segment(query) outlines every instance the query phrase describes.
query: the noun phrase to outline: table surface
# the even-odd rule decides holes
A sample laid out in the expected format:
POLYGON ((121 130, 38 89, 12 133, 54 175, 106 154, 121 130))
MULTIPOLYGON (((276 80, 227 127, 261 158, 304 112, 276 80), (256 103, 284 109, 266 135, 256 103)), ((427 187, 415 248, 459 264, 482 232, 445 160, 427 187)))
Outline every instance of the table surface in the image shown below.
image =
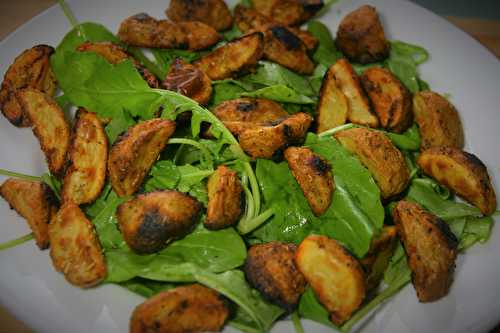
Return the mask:
MULTIPOLYGON (((0 1, 0 41, 24 23, 33 17, 56 3, 56 0, 18 0, 14 1, 0 1)), ((447 16, 446 18, 451 22, 474 37, 499 58, 500 58, 500 21, 494 20, 487 20, 475 18, 470 18, 447 16)), ((0 304, 0 333, 33 333, 31 329, 15 318, 5 309, 0 304)))

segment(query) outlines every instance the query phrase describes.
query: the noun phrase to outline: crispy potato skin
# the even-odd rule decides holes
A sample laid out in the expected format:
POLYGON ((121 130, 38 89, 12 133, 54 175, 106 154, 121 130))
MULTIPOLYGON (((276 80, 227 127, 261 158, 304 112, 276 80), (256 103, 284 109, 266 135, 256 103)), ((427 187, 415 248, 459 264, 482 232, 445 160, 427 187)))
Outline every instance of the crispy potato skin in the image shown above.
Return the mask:
POLYGON ((421 302, 431 302, 439 299, 447 294, 452 283, 457 251, 458 241, 445 222, 422 208, 418 204, 403 200, 396 205, 393 211, 393 219, 403 243, 406 252, 408 257, 408 261, 412 274, 412 281, 418 297, 421 302))
POLYGON ((50 66, 50 57, 54 52, 54 48, 47 45, 36 45, 20 54, 9 67, 6 72, 0 90, 0 107, 3 114, 14 126, 23 127, 27 127, 31 125, 29 118, 24 114, 15 94, 18 89, 27 88, 31 88, 42 91, 51 96, 55 93, 56 87, 56 80, 50 66))
POLYGON ((480 209, 484 215, 489 215, 495 212, 497 206, 496 199, 496 195, 489 176, 486 166, 474 155, 453 147, 432 147, 422 152, 418 158, 417 163, 425 173, 435 179, 440 183, 447 187, 473 205, 480 209))
POLYGON ((191 231, 195 224, 201 208, 201 204, 196 200, 188 195, 175 191, 158 191, 140 195, 118 206, 116 214, 120 229, 128 246, 134 251, 140 254, 144 254, 157 252, 166 247, 170 241, 181 237, 191 231))
POLYGON ((49 225, 49 235, 51 247, 50 254, 54 266, 56 270, 64 274, 66 280, 72 284, 83 288, 95 286, 103 280, 107 273, 106 265, 99 241, 94 231, 93 225, 86 217, 79 207, 75 204, 70 202, 63 205, 54 217, 49 225))
POLYGON ((208 192, 208 198, 207 215, 203 225, 208 229, 216 230, 228 227, 236 224, 243 212, 243 188, 236 172, 221 164, 217 169, 210 177, 207 184, 208 192))
POLYGON ((253 68, 263 55, 264 47, 264 35, 260 32, 256 32, 232 41, 216 49, 207 55, 196 61, 194 65, 204 72, 213 80, 220 80, 232 77, 249 70, 253 68))
POLYGON ((319 0, 252 0, 252 3, 255 9, 264 15, 272 18, 278 23, 291 26, 296 25, 300 25, 316 14, 323 6, 323 1, 319 0))
POLYGON ((294 259, 296 251, 296 245, 282 242, 269 242, 269 243, 253 245, 248 252, 244 267, 245 276, 249 283, 261 293, 265 298, 291 312, 297 307, 300 297, 305 292, 306 281, 304 277, 297 267, 294 259))
POLYGON ((226 300, 219 294, 213 290, 198 284, 177 287, 157 294, 135 308, 130 321, 130 333, 176 333, 199 332, 216 332, 221 331, 225 322, 229 316, 230 312, 226 300))
POLYGON ((336 241, 325 236, 312 235, 305 238, 299 246, 295 256, 296 265, 302 273, 320 301, 330 313, 330 318, 333 323, 339 326, 349 319, 354 311, 359 308, 366 294, 365 276, 361 265, 353 256, 336 241))
POLYGON ((365 64, 383 60, 389 56, 390 45, 386 39, 385 34, 375 7, 364 5, 344 17, 339 26, 337 33, 336 45, 349 59, 360 63, 365 64))
POLYGON ((48 225, 51 218, 57 209, 56 204, 55 195, 47 185, 41 182, 31 181, 9 178, 0 187, 0 194, 18 214, 25 218, 35 238, 37 246, 42 250, 48 248, 49 244, 48 225))
POLYGON ((386 129, 400 134, 410 127, 413 122, 412 102, 412 98, 411 94, 405 86, 388 70, 383 68, 374 67, 365 70, 361 78, 361 82, 371 101, 375 112, 379 118, 381 126, 386 129))
POLYGON ((333 193, 335 186, 331 171, 331 167, 327 161, 320 156, 312 152, 309 148, 301 147, 289 147, 284 151, 284 156, 288 163, 289 167, 302 190, 314 214, 319 216, 326 212, 331 203, 333 193))
POLYGON ((222 0, 171 0, 168 9, 167 7, 166 14, 169 19, 175 22, 192 21, 199 21, 211 26, 218 31, 222 31, 231 28, 232 24, 232 18, 231 13, 225 2, 222 0))
POLYGON ((64 178, 61 196, 63 203, 69 201, 79 204, 91 203, 98 197, 105 183, 107 166, 108 148, 108 143, 104 128, 101 122, 95 113, 91 113, 81 108, 76 112, 76 121, 74 127, 70 149, 68 154, 69 158, 69 164, 64 178))
POLYGON ((132 127, 114 143, 110 151, 108 161, 108 172, 111 183, 114 190, 119 196, 125 196, 132 195, 140 186, 144 178, 159 155, 165 146, 169 138, 175 132, 175 122, 158 118, 146 121, 132 127))
POLYGON ((335 72, 332 65, 323 77, 318 104, 316 110, 316 115, 317 127, 316 132, 320 133, 332 128, 345 124, 347 122, 347 118, 350 112, 350 105, 348 100, 340 88, 335 78, 335 72))
POLYGON ((57 176, 62 176, 66 163, 66 156, 69 148, 71 132, 70 127, 65 117, 64 113, 56 102, 49 96, 41 91, 29 88, 16 91, 17 99, 22 108, 23 112, 28 118, 31 124, 34 135, 38 138, 42 150, 45 154, 49 169, 51 173, 57 176))
POLYGON ((413 98, 413 109, 415 120, 418 125, 421 136, 421 151, 431 147, 446 146, 454 147, 462 149, 464 144, 464 135, 462 126, 459 115, 453 105, 440 95, 431 91, 423 91, 415 94, 413 98))

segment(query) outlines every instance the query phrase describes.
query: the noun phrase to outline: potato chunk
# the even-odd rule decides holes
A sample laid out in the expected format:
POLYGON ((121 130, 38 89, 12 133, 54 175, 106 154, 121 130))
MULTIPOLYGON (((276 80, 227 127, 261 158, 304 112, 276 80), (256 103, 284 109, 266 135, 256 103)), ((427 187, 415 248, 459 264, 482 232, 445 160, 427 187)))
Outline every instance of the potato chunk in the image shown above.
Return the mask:
POLYGON ((300 25, 312 17, 322 8, 324 4, 322 0, 252 0, 252 3, 255 9, 264 15, 272 18, 278 23, 286 25, 300 25))
POLYGON ((255 66, 258 60, 262 57, 264 48, 264 37, 262 33, 256 32, 232 41, 216 49, 195 62, 194 64, 205 73, 213 80, 220 80, 232 77, 251 69, 255 66))
POLYGON ((486 166, 474 155, 453 147, 433 147, 422 152, 417 160, 417 164, 421 167, 425 174, 430 176, 481 210, 484 215, 489 215, 496 211, 496 196, 486 166))
POLYGON ((141 254, 157 252, 166 247, 170 241, 182 237, 192 230, 195 224, 201 208, 201 204, 196 200, 188 195, 175 191, 158 191, 140 195, 120 205, 117 210, 116 214, 120 229, 128 246, 134 251, 141 254))
POLYGON ((290 147, 285 150, 284 155, 290 169, 306 198, 311 209, 316 216, 319 216, 326 212, 331 203, 333 193, 335 186, 331 171, 331 167, 327 161, 320 156, 312 152, 309 148, 301 147, 290 147))
POLYGON ((345 249, 336 241, 325 236, 312 235, 305 238, 299 246, 295 258, 297 266, 302 273, 320 301, 330 313, 330 318, 333 323, 339 326, 349 319, 354 311, 358 309, 365 297, 366 289, 364 272, 359 262, 345 249))
POLYGON ((416 203, 403 200, 396 205, 393 211, 393 219, 403 243, 408 259, 408 263, 412 273, 412 281, 418 297, 421 302, 431 302, 439 299, 447 294, 452 283, 457 251, 458 241, 446 223, 434 215, 426 211, 416 203))
POLYGON ((163 332, 181 333, 194 332, 218 332, 222 330, 224 324, 230 313, 228 305, 224 298, 214 290, 208 288, 198 284, 194 284, 177 287, 160 293, 152 297, 135 308, 130 321, 130 333, 163 332))
POLYGON ((337 33, 336 46, 351 60, 364 64, 371 63, 383 60, 389 56, 390 44, 386 39, 384 31, 375 7, 364 5, 344 17, 339 26, 337 33))
POLYGON ((459 115, 453 105, 440 95, 431 91, 423 91, 415 94, 413 98, 413 110, 416 123, 418 124, 421 137, 421 151, 431 147, 446 146, 459 148, 463 148, 464 142, 464 135, 462 126, 459 115))
POLYGON ((152 165, 157 159, 160 153, 166 145, 169 138, 175 131, 175 122, 161 119, 151 119, 129 128, 126 133, 119 138, 113 145, 110 151, 108 161, 108 170, 110 181, 115 192, 120 196, 126 196, 131 195, 136 192, 142 183, 144 178, 149 171, 152 165))
POLYGON ((387 69, 377 67, 373 67, 364 71, 361 80, 362 84, 372 103, 375 112, 378 116, 381 126, 386 129, 400 134, 410 127, 413 122, 412 101, 411 95, 407 88, 387 69))
POLYGON ((74 127, 72 141, 69 152, 69 164, 64 178, 61 196, 63 203, 70 201, 79 205, 93 202, 99 195, 105 183, 108 152, 108 146, 107 137, 101 122, 95 113, 88 112, 84 109, 80 108, 76 114, 76 121, 74 127))
POLYGON ((33 233, 37 245, 40 249, 44 249, 48 248, 49 244, 48 225, 52 216, 56 210, 56 202, 54 194, 46 184, 36 181, 31 181, 9 178, 0 187, 0 194, 18 214, 25 218, 29 226, 33 233))
POLYGON ((30 88, 18 90, 16 94, 18 101, 22 108, 23 112, 28 118, 31 124, 34 135, 38 138, 41 148, 45 155, 50 172, 57 176, 61 176, 64 171, 66 160, 66 156, 70 143, 70 127, 65 117, 64 113, 59 106, 51 97, 40 91, 30 88))
POLYGON ((175 22, 192 21, 199 21, 211 26, 218 31, 222 31, 231 28, 232 22, 231 12, 226 4, 223 0, 198 0, 194 1, 190 0, 171 0, 169 6, 165 12, 169 19, 175 22))
POLYGON ((265 298, 291 312, 297 307, 300 297, 305 292, 306 281, 304 277, 297 267, 294 259, 297 248, 295 244, 291 244, 279 242, 272 242, 268 243, 254 245, 250 247, 244 266, 244 270, 246 278, 252 286, 258 290, 265 298))
POLYGON ((81 210, 76 204, 70 202, 63 205, 54 217, 49 225, 49 235, 51 247, 50 254, 54 266, 56 270, 64 274, 66 280, 72 284, 83 288, 95 286, 103 280, 107 274, 107 270, 104 256, 101 250, 101 246, 95 233, 93 224, 89 221, 81 210))
POLYGON ((345 148, 356 155, 364 166, 369 170, 380 189, 382 198, 386 199, 394 196, 402 192, 406 187, 409 181, 409 170, 403 155, 392 143, 386 135, 379 131, 362 128, 354 128, 336 133, 335 136, 345 148))
POLYGON ((56 87, 56 80, 54 75, 50 66, 50 57, 54 52, 54 48, 47 45, 38 45, 26 50, 17 57, 7 70, 4 76, 0 91, 0 107, 3 114, 13 125, 20 127, 26 127, 31 125, 29 118, 24 114, 15 94, 18 89, 27 88, 31 88, 42 91, 51 96, 55 93, 56 87))

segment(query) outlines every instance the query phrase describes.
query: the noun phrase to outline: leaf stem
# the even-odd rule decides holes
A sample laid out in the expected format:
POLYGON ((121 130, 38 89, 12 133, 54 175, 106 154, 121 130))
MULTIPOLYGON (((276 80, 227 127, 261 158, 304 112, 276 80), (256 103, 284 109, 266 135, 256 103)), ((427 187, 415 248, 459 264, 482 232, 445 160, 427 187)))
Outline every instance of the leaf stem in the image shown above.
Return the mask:
POLYGON ((243 235, 248 233, 252 231, 258 227, 272 216, 274 215, 274 210, 271 208, 269 208, 253 219, 240 221, 240 222, 237 227, 239 233, 243 235))
POLYGON ((297 311, 294 311, 291 316, 293 325, 294 325, 295 331, 297 333, 304 333, 304 331, 301 322, 300 317, 297 311))
POLYGON ((260 202, 261 200, 260 195, 260 191, 258 183, 254 172, 249 162, 244 162, 243 165, 248 178, 254 202, 254 216, 251 217, 256 217, 260 212, 260 202))
POLYGON ((42 181, 42 177, 28 175, 11 171, 3 169, 0 169, 0 175, 11 177, 14 177, 20 179, 31 181, 42 181))
POLYGON ((338 132, 341 131, 355 127, 357 126, 351 123, 349 123, 347 124, 341 125, 330 129, 319 134, 318 133, 318 137, 320 137, 329 136, 338 132))
POLYGON ((34 238, 33 232, 15 239, 2 243, 0 243, 0 251, 6 250, 14 247, 24 243, 34 238))
POLYGON ((58 2, 63 12, 67 18, 73 28, 77 26, 79 24, 78 21, 69 7, 64 0, 58 0, 58 2))
POLYGON ((157 65, 144 55, 144 53, 139 48, 133 47, 127 47, 127 51, 135 57, 142 65, 156 76, 161 79, 163 80, 164 78, 164 73, 157 65))
POLYGON ((193 146, 199 149, 203 154, 208 162, 212 165, 213 161, 210 151, 202 144, 194 140, 185 138, 172 138, 168 140, 168 144, 184 144, 193 146))

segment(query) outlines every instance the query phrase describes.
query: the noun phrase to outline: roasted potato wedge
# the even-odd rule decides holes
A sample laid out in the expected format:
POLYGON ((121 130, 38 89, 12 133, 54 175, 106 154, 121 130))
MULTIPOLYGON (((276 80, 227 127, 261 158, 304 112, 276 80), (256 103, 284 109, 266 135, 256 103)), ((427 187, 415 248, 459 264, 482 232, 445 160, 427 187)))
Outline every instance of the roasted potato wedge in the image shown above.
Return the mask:
POLYGON ((264 15, 272 18, 278 23, 291 26, 296 25, 300 25, 312 17, 322 8, 324 4, 322 0, 252 0, 252 3, 255 9, 264 15))
POLYGON ((95 286, 105 278, 107 270, 104 256, 102 252, 100 243, 94 231, 94 226, 86 217, 79 207, 75 203, 68 202, 61 207, 49 224, 50 254, 54 266, 56 270, 64 274, 66 280, 72 284, 83 288, 95 286))
POLYGON ((167 246, 170 241, 182 237, 192 230, 195 224, 201 208, 201 204, 196 200, 188 195, 175 191, 158 191, 139 195, 132 199, 123 203, 118 207, 116 215, 120 229, 128 246, 134 251, 141 254, 152 253, 157 252, 167 246))
POLYGON ((22 127, 26 127, 31 125, 29 118, 24 114, 15 94, 18 89, 27 88, 31 88, 42 91, 51 96, 55 93, 56 87, 56 80, 54 75, 50 66, 50 57, 54 52, 54 48, 47 45, 38 45, 26 50, 17 57, 7 70, 4 76, 0 91, 0 107, 3 114, 14 126, 22 127))
POLYGON ((108 151, 108 144, 107 137, 101 122, 95 113, 88 112, 84 109, 80 108, 76 114, 71 146, 68 153, 69 163, 64 179, 61 193, 62 203, 70 201, 79 205, 93 202, 99 195, 105 183, 106 176, 108 151))
POLYGON ((300 39, 306 47, 308 51, 312 51, 315 50, 318 45, 319 42, 317 38, 312 34, 309 31, 294 27, 288 27, 288 29, 300 39))
POLYGON ((337 31, 336 45, 350 60, 364 64, 371 63, 383 60, 388 57, 390 49, 390 45, 385 36, 384 30, 375 7, 367 5, 364 5, 345 16, 342 20, 337 31))
POLYGON ((193 284, 177 287, 157 294, 135 308, 130 321, 130 333, 163 332, 181 333, 182 332, 217 332, 221 331, 225 322, 230 315, 230 311, 226 300, 219 294, 215 291, 199 284, 193 284))
POLYGON ((333 323, 339 326, 349 319, 354 311, 360 306, 365 297, 366 291, 365 278, 362 266, 353 256, 336 241, 325 236, 312 235, 305 238, 301 243, 298 248, 295 256, 295 260, 298 268, 302 273, 320 301, 330 313, 330 318, 333 323))
POLYGON ((452 283, 457 253, 458 241, 446 223, 434 215, 428 212, 415 203, 404 200, 398 202, 393 211, 393 219, 403 243, 408 259, 408 263, 412 273, 412 281, 416 291, 418 299, 422 302, 431 302, 439 299, 447 294, 452 283))
POLYGON ((462 126, 458 112, 456 110, 450 102, 440 95, 431 91, 423 91, 415 94, 413 98, 413 111, 416 123, 418 124, 421 137, 421 151, 431 147, 446 146, 454 147, 462 149, 464 144, 464 135, 462 126))
POLYGON ((250 246, 244 266, 245 275, 251 286, 259 290, 262 295, 271 302, 276 304, 291 312, 297 307, 300 297, 305 292, 306 281, 302 273, 298 270, 294 260, 297 246, 293 244, 278 242, 272 242, 250 246))
POLYGON ((149 171, 152 165, 157 159, 160 153, 166 145, 169 138, 175 131, 175 122, 161 119, 151 119, 129 128, 126 133, 119 138, 113 145, 109 153, 108 164, 108 172, 112 187, 119 196, 126 196, 131 195, 136 192, 142 183, 144 178, 149 171))
POLYGON ((204 221, 204 225, 207 229, 216 230, 228 227, 236 224, 243 212, 243 188, 236 172, 221 164, 217 169, 209 178, 207 185, 208 193, 208 202, 206 219, 204 221))
POLYGON ((380 124, 384 128, 390 131, 398 133, 402 133, 412 125, 413 121, 412 102, 412 98, 411 94, 405 86, 387 69, 377 67, 373 67, 364 71, 361 77, 361 82, 371 101, 375 112, 379 118, 380 124))
POLYGON ((382 198, 386 199, 394 196, 402 192, 406 187, 409 181, 410 173, 404 157, 400 151, 395 147, 387 136, 379 131, 362 128, 354 128, 335 133, 335 138, 348 150, 356 155, 364 166, 368 169, 379 186, 382 198))
POLYGON ((264 48, 264 35, 260 32, 256 32, 232 41, 216 49, 207 55, 198 60, 194 63, 198 68, 204 72, 213 80, 219 80, 226 79, 252 69, 256 64, 258 60, 262 57, 264 48))
POLYGON ((316 216, 322 215, 330 206, 332 199, 333 192, 335 188, 333 177, 331 171, 331 167, 327 161, 320 156, 312 152, 309 148, 301 147, 289 147, 284 151, 284 156, 293 175, 305 196, 311 209, 316 216))
POLYGON ((489 176, 486 166, 474 155, 453 147, 432 147, 422 152, 418 158, 417 163, 422 169, 424 173, 430 176, 476 207, 479 208, 484 215, 489 215, 495 212, 497 206, 496 199, 496 195, 489 176))
POLYGON ((175 22, 192 21, 199 21, 211 26, 218 31, 222 31, 231 28, 232 24, 232 18, 231 13, 225 2, 222 0, 198 0, 194 1, 190 0, 171 0, 169 6, 165 13, 169 19, 175 22))
POLYGON ((24 115, 27 116, 31 124, 34 135, 38 138, 41 148, 45 155, 50 172, 56 176, 62 176, 66 163, 66 157, 70 142, 71 130, 64 113, 56 102, 49 96, 41 91, 29 88, 16 91, 17 99, 22 108, 24 115))
POLYGON ((18 179, 8 178, 0 187, 0 194, 17 213, 26 219, 29 226, 33 233, 37 245, 41 250, 48 248, 49 244, 48 225, 51 218, 57 209, 55 196, 51 189, 43 182, 22 180, 18 179))

